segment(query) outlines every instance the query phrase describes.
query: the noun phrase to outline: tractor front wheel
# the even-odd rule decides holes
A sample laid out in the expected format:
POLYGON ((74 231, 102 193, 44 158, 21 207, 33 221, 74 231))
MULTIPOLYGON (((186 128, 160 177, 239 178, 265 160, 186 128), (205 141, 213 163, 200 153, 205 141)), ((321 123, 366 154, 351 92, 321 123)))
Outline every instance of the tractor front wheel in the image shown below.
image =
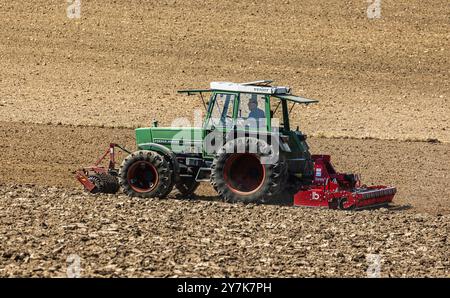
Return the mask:
POLYGON ((144 150, 140 150, 133 153, 124 159, 120 167, 119 175, 120 183, 125 194, 136 197, 148 198, 157 197, 162 198, 168 195, 173 188, 172 173, 171 165, 163 156, 156 152, 144 150))

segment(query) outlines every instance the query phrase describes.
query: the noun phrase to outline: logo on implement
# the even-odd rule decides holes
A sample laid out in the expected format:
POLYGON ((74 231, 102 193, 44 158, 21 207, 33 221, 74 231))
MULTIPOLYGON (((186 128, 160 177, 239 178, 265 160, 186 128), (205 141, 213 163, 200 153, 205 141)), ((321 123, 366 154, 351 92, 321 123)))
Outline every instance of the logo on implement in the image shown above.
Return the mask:
POLYGON ((314 192, 312 192, 312 200, 319 200, 320 196, 318 193, 314 192))

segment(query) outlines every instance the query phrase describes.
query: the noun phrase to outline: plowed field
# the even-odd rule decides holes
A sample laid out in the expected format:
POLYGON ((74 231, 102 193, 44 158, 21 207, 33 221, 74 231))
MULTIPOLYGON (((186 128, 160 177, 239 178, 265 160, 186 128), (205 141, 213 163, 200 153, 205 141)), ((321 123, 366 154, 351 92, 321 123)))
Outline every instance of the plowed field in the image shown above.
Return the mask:
POLYGON ((370 265, 369 254, 380 256, 380 276, 450 276, 448 231, 450 222, 450 61, 448 1, 383 1, 381 19, 367 19, 367 1, 187 1, 82 1, 81 19, 69 19, 66 14, 67 2, 39 0, 1 2, 0 10, 0 276, 66 276, 69 255, 79 256, 81 276, 365 276, 370 265), (200 187, 196 200, 189 201, 171 194, 168 200, 140 200, 118 195, 86 195, 74 179, 72 172, 81 166, 92 163, 112 141, 134 148, 134 127, 148 126, 154 118, 169 126, 176 117, 194 118, 193 110, 203 108, 200 99, 176 95, 178 89, 207 87, 210 81, 252 81, 257 79, 272 79, 283 85, 290 85, 296 94, 321 100, 318 105, 296 108, 291 120, 308 134, 312 152, 330 154, 338 170, 361 173, 365 183, 395 185, 398 189, 392 208, 358 212, 304 209, 281 205, 246 205, 221 203, 208 185, 200 187))

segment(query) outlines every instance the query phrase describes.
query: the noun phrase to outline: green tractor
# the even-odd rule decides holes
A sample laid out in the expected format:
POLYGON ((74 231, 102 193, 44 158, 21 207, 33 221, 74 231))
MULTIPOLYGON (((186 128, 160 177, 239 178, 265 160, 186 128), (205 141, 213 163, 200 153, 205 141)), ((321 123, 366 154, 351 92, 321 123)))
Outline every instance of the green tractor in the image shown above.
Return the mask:
MULTIPOLYGON (((310 104, 318 101, 292 95, 289 87, 271 86, 272 81, 257 81, 246 83, 212 82, 209 89, 183 90, 178 92, 189 95, 199 94, 207 113, 200 127, 159 127, 156 121, 149 127, 136 129, 137 151, 131 152, 115 144, 110 144, 110 148, 95 165, 77 172, 77 178, 88 191, 114 193, 121 187, 124 193, 130 196, 146 198, 164 198, 175 188, 185 197, 192 196, 201 182, 208 181, 224 201, 249 203, 269 201, 281 196, 295 195, 295 205, 339 207, 358 205, 354 193, 358 191, 363 194, 365 190, 372 192, 377 189, 357 188, 359 180, 357 175, 336 173, 332 167, 328 155, 310 155, 305 135, 299 129, 291 130, 289 115, 295 104, 310 104), (129 153, 121 164, 119 169, 115 169, 114 150, 117 147, 129 153), (100 161, 110 153, 110 160, 108 168, 99 166, 100 161), (333 193, 339 193, 339 199, 329 195, 325 188, 333 188, 332 182, 336 184, 333 193), (204 94, 210 94, 208 103, 204 99, 204 94)), ((386 191, 377 197, 386 197, 390 191, 386 191)))

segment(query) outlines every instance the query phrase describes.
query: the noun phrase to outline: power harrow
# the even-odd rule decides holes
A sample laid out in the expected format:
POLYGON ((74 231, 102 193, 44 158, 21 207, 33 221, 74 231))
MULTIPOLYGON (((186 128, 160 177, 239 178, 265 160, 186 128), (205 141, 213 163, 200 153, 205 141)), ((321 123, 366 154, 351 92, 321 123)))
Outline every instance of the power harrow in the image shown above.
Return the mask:
POLYGON ((294 196, 294 206, 327 207, 334 209, 343 209, 343 210, 372 208, 384 206, 391 202, 396 192, 396 188, 379 185, 371 186, 361 185, 360 176, 355 174, 349 174, 337 173, 331 164, 329 155, 312 155, 314 162, 314 170, 315 174, 312 184, 300 187, 299 191, 294 196))

